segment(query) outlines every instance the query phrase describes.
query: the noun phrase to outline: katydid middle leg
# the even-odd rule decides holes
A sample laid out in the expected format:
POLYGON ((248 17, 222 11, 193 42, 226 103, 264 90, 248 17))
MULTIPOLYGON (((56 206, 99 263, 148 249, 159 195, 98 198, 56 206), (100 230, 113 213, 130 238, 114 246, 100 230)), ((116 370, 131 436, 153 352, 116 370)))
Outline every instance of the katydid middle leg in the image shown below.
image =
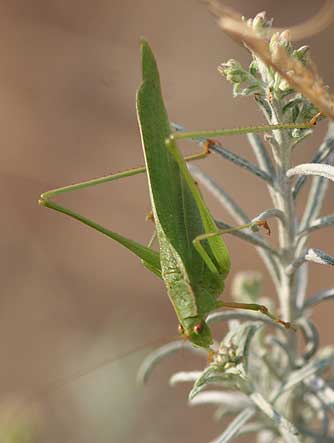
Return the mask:
MULTIPOLYGON (((210 269, 215 265, 207 252, 201 243, 203 241, 209 238, 234 232, 240 230, 254 227, 255 226, 262 226, 268 230, 268 227, 265 221, 255 221, 250 223, 227 229, 222 230, 218 230, 215 232, 204 234, 197 237, 193 240, 194 247, 201 256, 206 263, 210 269)), ((295 330, 295 328, 290 322, 286 322, 270 312, 266 306, 260 304, 252 303, 226 302, 224 301, 219 301, 219 306, 218 307, 222 308, 243 309, 248 310, 257 311, 262 313, 274 321, 281 324, 286 328, 295 330)))

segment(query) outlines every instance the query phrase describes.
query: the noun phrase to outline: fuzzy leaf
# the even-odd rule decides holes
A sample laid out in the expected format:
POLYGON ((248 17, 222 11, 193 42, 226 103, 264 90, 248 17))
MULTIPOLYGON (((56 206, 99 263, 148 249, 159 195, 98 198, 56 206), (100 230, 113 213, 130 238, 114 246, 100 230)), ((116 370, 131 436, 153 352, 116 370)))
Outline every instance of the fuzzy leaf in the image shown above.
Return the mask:
POLYGON ((305 308, 313 306, 322 302, 322 301, 333 300, 334 300, 334 288, 330 288, 325 290, 324 290, 317 293, 313 295, 308 299, 305 302, 305 308))
POLYGON ((334 265, 334 257, 331 256, 325 253, 321 250, 316 248, 310 248, 305 255, 305 260, 313 262, 320 264, 329 265, 334 265))
POLYGON ((319 264, 326 265, 334 265, 334 257, 329 255, 325 253, 321 250, 316 248, 310 248, 305 250, 299 257, 295 259, 295 261, 286 268, 286 273, 291 276, 297 269, 307 261, 312 262, 319 264))
POLYGON ((194 382, 202 375, 202 371, 181 371, 183 372, 178 372, 176 373, 170 378, 169 383, 172 387, 178 383, 190 382, 194 382))
POLYGON ((252 339, 261 326, 261 323, 255 323, 247 322, 230 331, 225 337, 220 346, 218 351, 214 354, 212 363, 207 367, 196 381, 189 395, 190 401, 209 384, 220 384, 226 388, 236 388, 245 393, 251 392, 253 388, 251 383, 247 376, 248 361, 250 344, 252 339))
POLYGON ((167 344, 157 349, 148 355, 143 362, 140 367, 137 374, 137 379, 138 383, 143 384, 147 381, 150 375, 157 364, 164 358, 182 349, 186 349, 199 355, 207 356, 206 352, 201 349, 196 348, 189 343, 179 340, 167 344))
POLYGON ((259 164, 259 167, 269 174, 273 179, 275 176, 275 171, 271 160, 268 154, 265 146, 260 138, 258 134, 254 133, 247 134, 248 140, 253 150, 259 164))
POLYGON ((301 363, 302 365, 312 357, 317 352, 319 345, 320 338, 319 336, 319 332, 315 325, 308 319, 303 316, 299 321, 299 326, 304 338, 305 343, 305 347, 301 363))
POLYGON ((222 342, 222 346, 218 352, 217 362, 220 357, 219 355, 221 350, 228 349, 234 349, 237 360, 239 357, 242 361, 242 365, 246 373, 247 372, 248 366, 248 360, 251 341, 255 334, 262 326, 260 323, 247 322, 239 326, 239 328, 233 330, 228 333, 222 342))
POLYGON ((333 347, 329 346, 319 351, 316 357, 301 369, 293 372, 291 374, 288 378, 286 383, 281 387, 279 392, 275 399, 275 400, 281 395, 285 392, 289 391, 302 382, 315 374, 320 372, 329 366, 333 364, 334 358, 334 352, 333 347))
POLYGON ((235 437, 239 434, 241 430, 244 425, 255 413, 255 408, 251 407, 244 410, 228 425, 223 434, 216 439, 210 443, 227 443, 231 441, 235 437))
POLYGON ((334 181, 334 167, 328 164, 310 163, 304 163, 306 164, 301 164, 293 168, 289 169, 286 173, 289 178, 295 175, 312 175, 321 176, 333 181, 334 181))
POLYGON ((210 145, 210 150, 218 154, 224 158, 230 161, 236 165, 247 170, 256 176, 262 179, 271 185, 272 185, 272 177, 248 160, 242 157, 223 147, 218 143, 214 143, 210 145))
POLYGON ((236 413, 248 407, 252 404, 247 395, 238 392, 230 391, 212 391, 202 392, 200 393, 188 403, 192 406, 206 404, 213 404, 225 407, 223 408, 230 413, 236 413))
POLYGON ((330 410, 334 411, 334 390, 322 379, 318 377, 314 376, 306 380, 305 383, 318 397, 326 406, 330 410))
POLYGON ((240 371, 236 368, 231 368, 225 371, 225 373, 217 371, 216 367, 210 366, 204 370, 196 381, 192 389, 189 394, 189 401, 191 401, 204 389, 210 384, 220 385, 223 387, 231 389, 232 388, 242 388, 241 383, 240 371))
POLYGON ((290 422, 283 416, 276 411, 259 393, 254 393, 249 396, 254 403, 277 427, 289 443, 301 443, 301 441, 298 437, 299 433, 295 426, 290 422))
MULTIPOLYGON (((312 163, 324 163, 328 159, 334 148, 334 139, 333 135, 334 129, 334 123, 330 122, 328 126, 328 130, 323 142, 318 149, 312 159, 312 163)), ((293 198, 295 199, 303 186, 306 182, 307 176, 299 176, 292 190, 293 198)))

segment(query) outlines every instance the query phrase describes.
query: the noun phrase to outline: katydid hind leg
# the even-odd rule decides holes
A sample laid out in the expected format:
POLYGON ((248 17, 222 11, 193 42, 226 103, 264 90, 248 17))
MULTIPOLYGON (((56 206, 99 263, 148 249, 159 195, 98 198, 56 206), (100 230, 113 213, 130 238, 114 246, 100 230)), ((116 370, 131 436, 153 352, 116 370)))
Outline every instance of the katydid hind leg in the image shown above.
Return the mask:
MULTIPOLYGON (((39 199, 39 204, 62 213, 81 222, 90 227, 100 232, 118 242, 138 256, 146 267, 160 277, 161 277, 161 273, 159 253, 150 248, 150 243, 148 247, 140 244, 132 240, 103 227, 94 221, 52 201, 51 198, 61 194, 72 192, 101 184, 136 175, 147 172, 145 167, 136 167, 128 170, 94 179, 54 189, 44 192, 39 199)), ((186 162, 204 158, 208 154, 205 150, 204 152, 198 153, 185 157, 186 162)))
POLYGON ((92 220, 52 201, 48 200, 41 203, 42 205, 54 210, 62 213, 90 227, 112 239, 128 249, 141 259, 144 265, 151 271, 161 278, 160 255, 157 251, 152 250, 152 249, 141 244, 111 230, 106 228, 92 220))
POLYGON ((275 322, 276 322, 283 325, 286 329, 291 329, 296 330, 295 326, 290 323, 291 322, 286 322, 281 319, 277 316, 271 313, 266 306, 260 304, 252 303, 248 303, 228 302, 220 301, 219 303, 219 307, 222 308, 226 308, 239 309, 255 311, 260 312, 268 317, 275 322))
MULTIPOLYGON (((73 192, 77 190, 83 189, 110 182, 144 173, 146 173, 146 167, 140 166, 141 167, 132 168, 127 170, 93 179, 73 184, 66 186, 53 189, 42 193, 39 201, 43 206, 43 201, 47 201, 56 196, 64 193, 73 192)), ((184 157, 185 162, 192 161, 205 158, 209 152, 206 146, 203 151, 199 153, 197 153, 184 157)))

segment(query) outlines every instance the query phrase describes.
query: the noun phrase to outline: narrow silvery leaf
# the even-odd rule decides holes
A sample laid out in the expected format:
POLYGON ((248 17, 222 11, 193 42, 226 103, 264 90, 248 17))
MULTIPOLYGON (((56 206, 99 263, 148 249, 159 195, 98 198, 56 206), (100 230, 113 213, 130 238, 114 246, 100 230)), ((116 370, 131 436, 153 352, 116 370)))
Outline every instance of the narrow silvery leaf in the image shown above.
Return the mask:
POLYGON ((192 406, 206 404, 224 405, 227 411, 235 413, 248 407, 252 404, 249 399, 247 395, 239 392, 229 391, 215 391, 211 391, 201 392, 193 399, 188 403, 192 406))
POLYGON ((309 248, 304 258, 308 261, 314 262, 319 264, 330 265, 334 265, 334 257, 331 256, 323 252, 323 251, 319 249, 309 248))
POLYGON ((272 208, 264 211, 254 218, 253 217, 252 222, 266 220, 272 218, 278 218, 284 225, 286 221, 284 213, 280 210, 276 208, 272 208))
POLYGON ((328 186, 328 180, 322 177, 314 177, 312 181, 311 187, 308 194, 307 202, 300 224, 300 230, 306 229, 320 213, 328 186))
MULTIPOLYGON (((264 249, 269 252, 273 255, 277 256, 279 252, 257 234, 255 233, 250 233, 252 234, 242 231, 244 230, 236 230, 231 232, 230 233, 230 234, 244 240, 257 246, 264 249)), ((229 225, 221 221, 216 220, 216 224, 219 229, 226 230, 232 229, 232 226, 229 225)))
POLYGON ((300 232, 299 235, 301 236, 312 233, 313 232, 319 229, 330 226, 334 225, 334 215, 329 215, 317 219, 306 225, 307 227, 300 232))
POLYGON ((259 323, 250 322, 246 322, 234 330, 229 332, 225 337, 223 341, 224 346, 233 347, 237 356, 242 356, 242 363, 247 373, 248 365, 248 358, 250 345, 253 338, 255 334, 259 329, 262 325, 259 323))
POLYGON ((334 300, 334 288, 330 288, 325 290, 318 292, 305 301, 305 308, 307 308, 315 305, 327 300, 334 300))
POLYGON ((266 134, 265 133, 264 138, 265 140, 271 147, 274 159, 276 164, 278 163, 279 154, 280 150, 280 145, 276 139, 273 134, 268 134, 270 133, 266 134))
POLYGON ((239 436, 244 435, 250 433, 258 433, 262 431, 266 428, 266 424, 262 423, 260 422, 262 421, 252 421, 254 422, 250 422, 244 425, 240 431, 239 436))
POLYGON ((301 164, 293 168, 292 168, 287 171, 287 177, 291 177, 295 175, 316 175, 321 176, 330 180, 334 181, 334 166, 326 164, 308 163, 304 163, 306 164, 301 164))
POLYGON ((211 443, 227 443, 229 442, 240 433, 241 430, 244 425, 250 418, 254 416, 255 410, 253 407, 249 407, 241 412, 227 427, 221 436, 211 441, 211 443))
POLYGON ((327 436, 322 434, 322 433, 311 430, 306 428, 300 425, 300 429, 302 433, 308 439, 304 441, 309 441, 313 443, 334 443, 334 437, 327 435, 327 436))
POLYGON ((331 256, 325 253, 321 250, 316 248, 309 248, 304 251, 295 261, 286 268, 287 275, 291 275, 306 261, 313 262, 318 264, 329 265, 334 265, 334 257, 331 256))
POLYGON ((172 375, 172 376, 169 381, 169 385, 173 386, 178 383, 190 382, 194 382, 201 376, 202 372, 200 371, 185 371, 183 372, 178 372, 172 375))
POLYGON ((218 322, 222 320, 226 320, 235 319, 240 320, 260 321, 269 325, 274 326, 278 328, 283 331, 287 331, 283 326, 267 317, 265 315, 250 311, 232 310, 225 310, 223 311, 215 312, 209 315, 207 320, 209 325, 210 324, 218 322))
POLYGON ((184 132, 185 130, 185 128, 181 125, 178 124, 174 122, 172 122, 171 125, 172 129, 176 131, 177 132, 184 132))
POLYGON ((314 376, 309 378, 305 381, 305 383, 323 402, 330 410, 334 411, 334 390, 322 379, 318 377, 314 376))
POLYGON ((313 177, 310 189, 308 193, 307 201, 305 209, 301 220, 298 228, 297 246, 296 251, 296 255, 299 255, 303 249, 304 249, 308 239, 308 235, 300 234, 304 231, 308 234, 308 229, 310 224, 318 217, 324 202, 325 195, 328 187, 328 180, 322 177, 318 176, 317 177, 313 177))
POLYGON ((272 177, 264 171, 260 169, 249 161, 235 154, 231 151, 223 147, 219 143, 214 143, 210 145, 210 150, 220 155, 225 159, 230 161, 236 165, 241 167, 247 170, 256 176, 267 182, 268 184, 272 185, 272 177))
POLYGON ((304 318, 306 317, 301 317, 298 323, 300 329, 303 335, 304 340, 305 344, 305 348, 301 363, 300 364, 302 365, 312 357, 314 356, 318 349, 320 339, 318 330, 311 320, 304 318))
POLYGON ((256 157, 259 164, 259 167, 269 174, 271 177, 275 177, 275 171, 270 158, 267 152, 266 148, 259 135, 255 133, 248 133, 247 136, 250 144, 256 157))
POLYGON ((290 367, 292 367, 292 369, 295 365, 295 361, 293 360, 293 356, 292 356, 288 347, 288 344, 284 342, 278 338, 270 335, 266 337, 266 342, 267 342, 272 345, 275 345, 281 349, 284 353, 289 363, 290 367))
POLYGON ((319 397, 319 396, 314 393, 308 393, 305 393, 305 400, 311 405, 317 416, 317 418, 320 422, 321 424, 322 434, 324 435, 328 435, 329 428, 330 422, 329 420, 328 409, 327 407, 319 397))
POLYGON ((271 121, 272 117, 272 109, 268 102, 268 101, 261 97, 261 95, 254 95, 255 99, 261 110, 269 122, 271 121))
POLYGON ((288 441, 292 443, 301 443, 301 441, 298 437, 299 433, 295 426, 273 408, 272 405, 263 398, 260 393, 255 392, 250 395, 251 399, 258 408, 269 418, 270 418, 277 427, 283 436, 288 438, 287 442, 288 441))
POLYGON ((259 432, 259 434, 257 436, 257 443, 273 443, 274 441, 278 443, 279 443, 276 435, 275 437, 274 434, 271 430, 266 430, 266 429, 259 432))
POLYGON ((279 392, 275 396, 275 400, 286 391, 290 390, 296 386, 300 383, 303 382, 312 376, 330 366, 333 364, 334 356, 334 352, 332 347, 326 347, 321 350, 316 357, 302 368, 298 370, 292 372, 289 376, 285 384, 280 387, 279 392))
POLYGON ((296 307, 300 310, 302 310, 306 294, 307 287, 308 281, 308 263, 306 262, 300 266, 295 275, 296 283, 296 307))
POLYGON ((240 327, 240 321, 235 319, 232 319, 228 321, 228 325, 229 331, 231 331, 235 330, 240 327))
POLYGON ((199 355, 207 356, 206 352, 201 349, 193 347, 190 342, 179 340, 167 344, 159 348, 148 355, 143 362, 138 371, 137 378, 138 383, 145 383, 148 379, 151 373, 157 364, 164 358, 182 349, 186 349, 196 353, 199 355))
MULTIPOLYGON (((334 129, 334 125, 331 121, 329 124, 328 131, 325 137, 324 141, 319 148, 312 160, 312 163, 324 163, 328 157, 334 149, 334 139, 333 135, 334 129)), ((295 199, 306 181, 307 176, 299 176, 292 190, 293 198, 295 199)))
POLYGON ((234 388, 240 381, 240 372, 237 367, 236 370, 222 372, 218 372, 216 368, 212 366, 210 366, 204 370, 196 380, 192 389, 189 394, 189 401, 191 401, 204 389, 211 384, 217 385, 217 384, 227 388, 234 388))

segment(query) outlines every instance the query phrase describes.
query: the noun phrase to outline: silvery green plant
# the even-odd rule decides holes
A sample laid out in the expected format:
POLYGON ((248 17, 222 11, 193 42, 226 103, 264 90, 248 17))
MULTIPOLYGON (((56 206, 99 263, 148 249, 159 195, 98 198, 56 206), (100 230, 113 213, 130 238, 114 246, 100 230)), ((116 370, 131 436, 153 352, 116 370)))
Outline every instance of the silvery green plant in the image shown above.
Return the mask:
MULTIPOLYGON (((334 298, 334 288, 326 289, 309 296, 307 286, 309 262, 325 265, 334 265, 334 258, 325 251, 307 246, 311 233, 334 224, 334 215, 320 215, 329 180, 334 180, 334 124, 330 123, 324 140, 308 163, 293 166, 291 158, 292 152, 303 139, 313 132, 309 129, 279 130, 265 135, 264 142, 257 134, 249 134, 248 140, 257 160, 257 165, 235 154, 217 143, 209 146, 214 152, 260 178, 271 196, 272 207, 266 209, 253 220, 265 220, 276 218, 278 222, 278 246, 274 247, 260 233, 236 231, 232 234, 254 245, 263 260, 276 289, 278 305, 276 309, 284 319, 293 323, 298 333, 290 332, 259 313, 225 310, 210 315, 208 323, 227 322, 230 330, 220 343, 216 342, 212 361, 204 369, 177 373, 170 378, 171 386, 185 382, 193 384, 189 394, 189 405, 213 404, 217 408, 215 416, 219 419, 229 415, 230 423, 212 443, 226 443, 243 434, 255 435, 252 440, 261 443, 334 442, 334 430, 330 422, 330 414, 334 412, 334 346, 319 347, 319 332, 311 318, 312 310, 316 305, 334 298), (297 213, 296 206, 309 174, 313 176, 303 214, 297 213), (304 342, 302 350, 297 342, 299 334, 303 337, 304 342)), ((234 59, 222 64, 217 70, 232 84, 234 96, 253 96, 269 124, 305 122, 317 114, 317 109, 274 71, 252 53, 252 61, 247 69, 234 59)), ((267 37, 273 51, 281 44, 292 57, 297 59, 307 66, 309 62, 309 47, 303 46, 297 50, 293 48, 287 32, 270 34, 271 21, 266 20, 265 14, 261 13, 246 23, 262 36, 267 37)), ((238 225, 248 223, 252 220, 232 197, 218 184, 196 166, 190 164, 189 168, 198 182, 214 195, 238 225)), ((261 276, 253 271, 237 274, 232 285, 232 295, 236 301, 263 303, 270 307, 274 301, 261 295, 261 276)), ((140 369, 139 378, 145 382, 156 364, 179 349, 187 349, 207 359, 207 355, 187 342, 174 341, 158 349, 147 358, 140 369)), ((226 222, 216 221, 219 228, 229 228, 226 222)), ((174 125, 177 130, 184 130, 180 125, 174 125)))

